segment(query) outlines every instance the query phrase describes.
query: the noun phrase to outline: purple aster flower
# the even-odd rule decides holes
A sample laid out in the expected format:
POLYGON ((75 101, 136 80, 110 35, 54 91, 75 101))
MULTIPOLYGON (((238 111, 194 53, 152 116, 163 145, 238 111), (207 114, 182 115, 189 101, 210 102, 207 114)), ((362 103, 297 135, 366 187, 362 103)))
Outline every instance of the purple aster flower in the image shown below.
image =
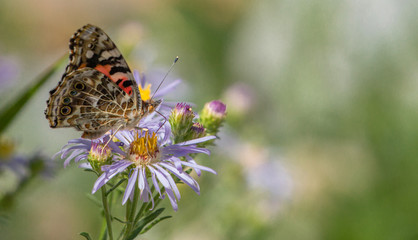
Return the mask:
POLYGON ((32 176, 40 175, 44 177, 50 177, 53 175, 55 168, 55 163, 48 158, 44 157, 41 153, 35 153, 31 156, 24 156, 16 155, 14 151, 14 142, 10 141, 0 137, 0 172, 2 171, 9 170, 14 173, 14 174, 20 182, 22 182, 32 176))
MULTIPOLYGON (((141 95, 142 100, 146 101, 152 98, 155 99, 161 99, 168 94, 174 91, 182 81, 179 79, 173 80, 169 79, 168 84, 165 84, 160 87, 156 93, 157 88, 163 79, 164 75, 162 74, 150 73, 149 75, 141 74, 137 71, 135 69, 133 73, 136 81, 139 87, 141 95)), ((164 102, 160 105, 159 110, 165 113, 171 111, 171 108, 174 106, 175 102, 164 102)))
POLYGON ((132 199, 134 193, 134 189, 136 184, 140 191, 140 199, 145 202, 153 201, 151 187, 152 185, 162 198, 167 195, 174 210, 177 210, 177 202, 180 198, 180 194, 173 177, 173 175, 192 188, 196 193, 200 194, 200 189, 198 184, 188 173, 183 170, 184 167, 189 167, 196 171, 197 175, 200 176, 202 170, 217 174, 214 170, 197 164, 189 154, 198 153, 210 154, 209 150, 196 147, 196 144, 213 139, 214 137, 210 136, 176 144, 172 144, 170 139, 171 133, 169 125, 165 124, 163 130, 157 134, 150 129, 139 134, 137 131, 120 131, 115 136, 124 144, 123 148, 125 152, 122 160, 115 161, 110 165, 102 166, 103 173, 96 181, 92 191, 94 193, 119 173, 125 172, 129 173, 129 178, 123 198, 122 204, 125 204, 128 199, 132 199), (185 161, 179 158, 185 157, 185 161), (159 186, 161 184, 164 189, 159 186))
POLYGON ((8 159, 0 159, 0 172, 7 169, 14 173, 19 181, 21 182, 32 176, 39 175, 46 178, 49 178, 53 176, 55 169, 55 165, 53 161, 47 157, 46 157, 39 153, 36 153, 31 156, 26 156, 14 155, 8 159))
MULTIPOLYGON (((134 71, 134 77, 138 84, 142 89, 150 89, 150 92, 155 92, 156 89, 163 79, 164 78, 164 74, 162 74, 150 73, 148 77, 144 74, 139 74, 139 72, 135 70, 134 71)), ((156 98, 161 98, 166 95, 173 91, 182 81, 179 79, 175 79, 177 80, 170 80, 168 81, 168 85, 164 86, 162 86, 154 96, 156 98)))

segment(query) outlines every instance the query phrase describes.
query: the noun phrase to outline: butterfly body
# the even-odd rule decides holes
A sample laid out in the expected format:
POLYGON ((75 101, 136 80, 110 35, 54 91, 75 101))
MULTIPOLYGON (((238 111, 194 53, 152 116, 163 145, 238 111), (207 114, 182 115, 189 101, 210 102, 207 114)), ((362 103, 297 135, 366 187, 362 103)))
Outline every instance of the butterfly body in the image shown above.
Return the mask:
POLYGON ((141 101, 139 89, 127 64, 120 52, 106 33, 99 28, 92 25, 86 25, 80 29, 71 37, 69 46, 70 50, 69 63, 57 87, 50 91, 50 97, 47 103, 45 114, 51 128, 71 127, 84 132, 82 137, 91 139, 98 138, 110 130, 134 129, 141 119, 156 108, 162 101, 141 101))

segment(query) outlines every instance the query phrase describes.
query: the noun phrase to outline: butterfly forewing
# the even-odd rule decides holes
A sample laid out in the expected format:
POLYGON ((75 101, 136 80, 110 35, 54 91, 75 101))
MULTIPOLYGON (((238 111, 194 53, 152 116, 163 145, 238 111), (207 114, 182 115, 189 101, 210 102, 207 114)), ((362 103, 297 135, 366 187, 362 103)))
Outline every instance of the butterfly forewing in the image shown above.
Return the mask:
POLYGON ((72 127, 84 132, 83 137, 88 138, 96 138, 111 130, 129 128, 134 127, 145 114, 141 109, 141 100, 138 87, 128 66, 122 55, 113 42, 101 29, 92 25, 86 25, 77 31, 70 40, 70 61, 61 80, 56 88, 50 91, 50 98, 47 102, 46 116, 49 121, 51 127, 72 127))
POLYGON ((121 88, 130 95, 134 94, 139 96, 139 92, 138 88, 132 87, 136 84, 133 76, 124 58, 113 42, 105 32, 98 27, 88 24, 80 29, 71 37, 69 45, 70 51, 70 62, 65 72, 63 77, 74 70, 86 67, 93 68, 105 74, 121 88))

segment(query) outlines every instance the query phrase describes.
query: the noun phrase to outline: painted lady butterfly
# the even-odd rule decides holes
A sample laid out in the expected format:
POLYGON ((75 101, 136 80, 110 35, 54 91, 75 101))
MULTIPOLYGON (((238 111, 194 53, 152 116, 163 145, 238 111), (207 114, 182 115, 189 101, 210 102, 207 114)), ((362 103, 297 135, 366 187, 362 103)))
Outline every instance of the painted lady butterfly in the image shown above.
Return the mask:
POLYGON ((154 111, 161 102, 152 100, 142 101, 138 86, 125 60, 113 42, 105 32, 98 27, 88 24, 77 31, 71 38, 69 44, 70 52, 69 57, 70 61, 57 87, 50 91, 50 97, 47 103, 45 114, 51 128, 66 127, 71 127, 84 132, 82 138, 94 139, 100 137, 110 130, 116 131, 124 129, 131 129, 137 126, 141 118, 154 111))

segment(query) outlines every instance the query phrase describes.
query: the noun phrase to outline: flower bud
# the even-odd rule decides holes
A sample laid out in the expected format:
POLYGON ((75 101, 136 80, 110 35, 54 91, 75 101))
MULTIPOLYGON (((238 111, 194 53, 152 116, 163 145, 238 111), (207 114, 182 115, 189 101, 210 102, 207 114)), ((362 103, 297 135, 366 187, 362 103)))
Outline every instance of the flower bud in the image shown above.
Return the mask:
POLYGON ((191 128, 191 139, 195 139, 199 138, 204 137, 206 133, 205 130, 205 129, 202 124, 198 123, 194 123, 192 127, 191 128))
POLYGON ((112 152, 109 146, 105 146, 104 143, 98 142, 94 142, 93 140, 91 147, 88 157, 88 160, 92 167, 92 168, 98 172, 101 172, 101 166, 108 164, 112 157, 112 152))
POLYGON ((171 127, 175 142, 181 142, 185 140, 189 134, 193 125, 193 119, 195 116, 189 104, 183 103, 178 103, 174 109, 173 110, 169 118, 169 122, 171 125, 171 127))
POLYGON ((200 112, 200 117, 199 122, 205 127, 208 134, 212 135, 216 135, 216 134, 221 126, 226 116, 226 105, 220 101, 216 100, 206 103, 201 113, 200 112))

